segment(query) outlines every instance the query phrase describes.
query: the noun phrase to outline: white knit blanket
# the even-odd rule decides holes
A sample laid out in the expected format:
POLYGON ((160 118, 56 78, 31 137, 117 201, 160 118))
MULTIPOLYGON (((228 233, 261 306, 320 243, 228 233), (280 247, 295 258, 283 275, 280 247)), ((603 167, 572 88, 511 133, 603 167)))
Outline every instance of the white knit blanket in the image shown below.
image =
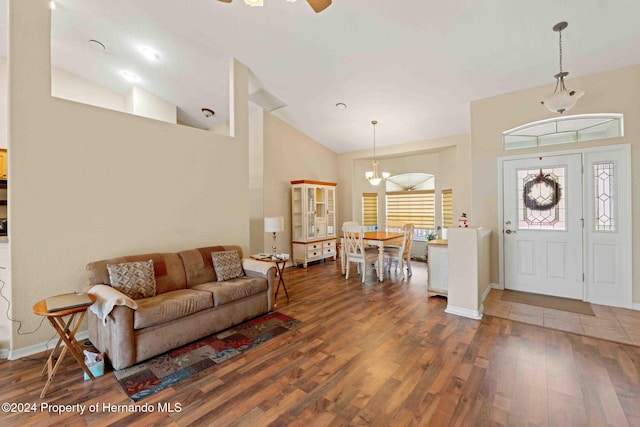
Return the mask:
POLYGON ((123 305, 135 310, 139 307, 134 300, 117 290, 107 285, 94 285, 86 292, 96 296, 96 302, 89 308, 93 313, 106 324, 106 319, 116 305, 123 305))

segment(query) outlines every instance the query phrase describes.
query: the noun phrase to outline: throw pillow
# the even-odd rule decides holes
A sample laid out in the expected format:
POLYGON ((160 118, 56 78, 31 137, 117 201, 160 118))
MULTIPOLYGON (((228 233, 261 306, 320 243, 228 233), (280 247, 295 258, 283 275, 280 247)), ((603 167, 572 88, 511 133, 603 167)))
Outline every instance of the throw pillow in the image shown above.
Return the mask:
POLYGON ((111 286, 133 299, 143 298, 155 296, 156 292, 156 285, 154 273, 153 260, 141 261, 107 265, 111 286))
POLYGON ((239 256, 237 251, 233 250, 231 251, 226 251, 212 252, 211 255, 214 268, 218 282, 224 281, 243 276, 244 274, 239 256))

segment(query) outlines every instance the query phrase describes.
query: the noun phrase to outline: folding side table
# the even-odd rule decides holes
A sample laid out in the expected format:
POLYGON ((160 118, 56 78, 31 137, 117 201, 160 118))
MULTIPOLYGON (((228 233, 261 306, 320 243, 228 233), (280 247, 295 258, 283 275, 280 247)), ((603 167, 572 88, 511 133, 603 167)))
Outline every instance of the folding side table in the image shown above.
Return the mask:
MULTIPOLYGON (((93 380, 94 376, 85 364, 82 349, 74 337, 84 317, 89 306, 83 306, 70 308, 52 312, 47 311, 46 299, 37 302, 33 307, 34 314, 47 317, 52 326, 56 331, 59 336, 58 342, 50 355, 41 372, 42 376, 47 370, 48 377, 40 396, 44 398, 68 349, 74 358, 88 376, 93 380), (64 343, 56 362, 56 354, 63 341, 64 343)), ((91 301, 95 303, 96 297, 89 294, 91 301)))

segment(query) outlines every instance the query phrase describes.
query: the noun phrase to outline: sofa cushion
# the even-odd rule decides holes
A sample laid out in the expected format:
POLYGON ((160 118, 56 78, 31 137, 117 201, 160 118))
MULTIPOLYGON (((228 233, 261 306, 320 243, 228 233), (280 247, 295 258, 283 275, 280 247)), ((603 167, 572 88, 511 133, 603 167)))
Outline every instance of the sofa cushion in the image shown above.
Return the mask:
POLYGON ((232 250, 233 251, 228 251, 212 252, 211 255, 214 268, 218 282, 230 280, 244 275, 244 274, 238 253, 232 250))
POLYGON ((267 291, 268 287, 268 282, 265 278, 243 276, 223 282, 212 282, 194 286, 190 289, 212 292, 213 296, 213 304, 217 307, 248 297, 267 291))
POLYGON ((187 288, 187 284, 184 265, 180 256, 175 253, 152 253, 148 254, 125 256, 92 262, 86 266, 87 274, 87 285, 104 284, 111 284, 107 268, 107 264, 115 264, 129 262, 153 260, 154 268, 154 275, 156 283, 156 294, 187 288))
POLYGON ((226 245, 224 246, 213 246, 188 250, 178 252, 179 257, 182 259, 186 276, 187 287, 191 288, 196 285, 218 281, 213 266, 211 252, 234 250, 238 252, 240 258, 243 259, 242 247, 235 245, 226 245))
POLYGON ((173 291, 160 294, 150 298, 145 298, 137 300, 138 308, 134 313, 134 329, 140 329, 171 321, 176 319, 181 318, 205 309, 213 307, 213 302, 211 293, 188 289, 173 291))
POLYGON ((140 261, 115 264, 107 264, 107 268, 111 285, 114 288, 133 299, 152 297, 156 294, 156 286, 153 261, 140 261))

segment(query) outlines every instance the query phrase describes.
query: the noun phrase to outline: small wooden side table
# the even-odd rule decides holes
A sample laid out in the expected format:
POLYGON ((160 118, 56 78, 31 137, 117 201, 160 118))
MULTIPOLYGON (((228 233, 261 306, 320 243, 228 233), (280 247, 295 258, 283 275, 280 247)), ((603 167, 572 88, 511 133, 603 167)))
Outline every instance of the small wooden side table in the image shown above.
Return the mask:
POLYGON ((285 266, 288 259, 273 259, 270 261, 276 264, 277 274, 279 278, 278 284, 276 288, 274 300, 277 300, 277 296, 281 284, 283 288, 288 301, 289 301, 289 297, 285 282, 284 281, 283 271, 285 266))
POLYGON ((264 256, 264 254, 260 254, 258 255, 252 255, 251 258, 261 261, 266 262, 275 263, 277 271, 276 274, 279 278, 274 295, 274 309, 277 305, 277 297, 281 284, 285 292, 288 301, 290 299, 288 293, 285 282, 284 283, 283 271, 287 261, 289 261, 289 257, 283 259, 275 258, 271 256, 264 256))
MULTIPOLYGON (((52 326, 59 335, 58 341, 41 372, 42 376, 47 370, 48 377, 40 396, 44 398, 68 349, 74 358, 88 376, 93 380, 94 376, 85 364, 82 349, 74 337, 84 317, 89 306, 76 307, 52 312, 47 312, 46 299, 37 302, 33 307, 34 314, 47 317, 52 326), (62 342, 64 342, 56 362, 55 360, 56 354, 62 342), (63 317, 70 316, 65 320, 63 317)), ((96 297, 89 294, 91 301, 95 303, 96 297)))

